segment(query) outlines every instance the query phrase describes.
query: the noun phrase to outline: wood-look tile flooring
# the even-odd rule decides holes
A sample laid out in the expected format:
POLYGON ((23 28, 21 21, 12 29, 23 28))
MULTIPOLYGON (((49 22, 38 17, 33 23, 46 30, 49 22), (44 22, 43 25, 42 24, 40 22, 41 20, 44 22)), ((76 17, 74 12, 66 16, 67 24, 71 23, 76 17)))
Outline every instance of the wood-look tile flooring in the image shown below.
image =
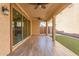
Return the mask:
POLYGON ((54 42, 53 42, 51 37, 46 36, 42 35, 38 36, 33 36, 29 39, 25 41, 27 42, 25 42, 14 51, 13 53, 9 54, 9 56, 75 56, 77 55, 73 53, 73 52, 66 48, 62 45, 56 41, 54 42))

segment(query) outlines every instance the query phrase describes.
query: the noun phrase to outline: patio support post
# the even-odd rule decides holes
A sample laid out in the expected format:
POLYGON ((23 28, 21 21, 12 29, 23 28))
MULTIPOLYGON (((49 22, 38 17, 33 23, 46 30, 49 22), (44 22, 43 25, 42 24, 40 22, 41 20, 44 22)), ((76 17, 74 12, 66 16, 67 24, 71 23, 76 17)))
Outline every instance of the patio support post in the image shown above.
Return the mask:
POLYGON ((54 15, 52 18, 52 40, 55 41, 56 31, 56 20, 54 15))
POLYGON ((46 21, 46 35, 48 35, 48 21, 46 21))

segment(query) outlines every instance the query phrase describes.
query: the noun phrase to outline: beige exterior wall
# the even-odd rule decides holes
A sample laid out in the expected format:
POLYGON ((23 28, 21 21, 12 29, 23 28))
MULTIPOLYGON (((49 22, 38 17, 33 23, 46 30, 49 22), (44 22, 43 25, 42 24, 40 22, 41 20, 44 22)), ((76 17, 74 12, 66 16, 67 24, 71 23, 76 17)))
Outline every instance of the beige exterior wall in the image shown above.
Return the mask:
POLYGON ((40 35, 40 21, 38 20, 32 20, 32 35, 40 35))
POLYGON ((10 4, 0 4, 0 55, 5 55, 9 54, 10 50, 10 4), (1 6, 2 7, 3 6, 6 5, 9 10, 9 12, 8 16, 4 15, 3 15, 1 6))
POLYGON ((64 31, 70 33, 75 33, 79 34, 79 4, 73 4, 73 5, 68 7, 64 10, 58 15, 57 14, 56 21, 56 26, 57 30, 64 31))
MULTIPOLYGON (((12 49, 12 50, 16 49, 19 46, 26 40, 31 37, 32 34, 32 26, 31 26, 31 35, 25 39, 24 41, 21 42, 16 47, 10 48, 10 42, 13 40, 13 38, 11 34, 11 41, 10 41, 10 33, 13 34, 10 32, 10 4, 6 4, 6 3, 5 4, 0 4, 0 55, 8 55, 10 53, 10 49, 12 49), (9 10, 9 13, 8 16, 5 15, 2 13, 2 6, 6 5, 9 10)), ((15 8, 16 7, 16 9, 22 13, 23 10, 20 11, 19 8, 18 8, 19 6, 17 7, 16 6, 14 7, 14 4, 11 5, 15 8)), ((27 18, 28 18, 28 20, 30 20, 31 21, 31 25, 32 25, 32 22, 30 18, 26 16, 26 13, 25 14, 23 13, 23 15, 25 15, 27 18)), ((12 28, 11 31, 12 31, 12 28)))

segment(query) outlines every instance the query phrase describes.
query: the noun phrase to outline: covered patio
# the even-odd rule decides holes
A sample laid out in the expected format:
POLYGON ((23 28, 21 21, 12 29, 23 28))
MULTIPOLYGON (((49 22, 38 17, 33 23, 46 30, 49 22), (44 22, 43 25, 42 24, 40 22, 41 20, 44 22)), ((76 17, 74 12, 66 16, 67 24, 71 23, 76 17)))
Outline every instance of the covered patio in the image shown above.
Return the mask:
POLYGON ((53 42, 51 37, 43 35, 39 35, 41 36, 33 36, 29 39, 27 40, 13 52, 10 54, 8 55, 11 56, 78 56, 71 51, 56 41, 53 42))
MULTIPOLYGON (((6 17, 6 14, 4 17, 4 14, 0 14, 2 18, 0 27, 2 27, 0 31, 0 39, 1 37, 0 46, 1 46, 0 49, 0 55, 16 56, 76 56, 76 54, 72 52, 72 51, 68 49, 58 42, 56 40, 56 16, 63 10, 70 5, 72 4, 70 3, 45 3, 47 4, 39 3, 34 4, 26 3, 12 3, 10 4, 5 4, 5 6, 7 6, 10 12, 9 13, 6 17), (44 21, 46 23, 45 32, 44 34, 39 33, 41 32, 40 23, 42 21, 44 21), (49 36, 48 29, 49 25, 48 27, 48 23, 51 19, 52 26, 51 31, 52 29, 51 35, 52 37, 49 36)), ((4 4, 0 4, 1 9, 3 5, 4 8, 4 4)))

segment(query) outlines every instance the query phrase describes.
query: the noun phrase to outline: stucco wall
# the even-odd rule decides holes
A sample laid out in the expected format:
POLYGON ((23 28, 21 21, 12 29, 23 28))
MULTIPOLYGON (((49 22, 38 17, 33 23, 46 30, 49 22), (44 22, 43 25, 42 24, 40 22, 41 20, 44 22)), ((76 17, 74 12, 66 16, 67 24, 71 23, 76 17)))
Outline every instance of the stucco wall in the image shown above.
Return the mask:
POLYGON ((79 4, 74 4, 71 6, 69 6, 65 9, 58 15, 57 14, 56 21, 56 26, 57 30, 58 30, 70 33, 75 33, 79 34, 79 4))
POLYGON ((0 55, 7 55, 10 51, 10 4, 0 4, 0 55), (3 15, 1 8, 2 9, 1 7, 5 5, 6 7, 7 5, 8 10, 9 8, 9 12, 8 16, 3 15))
POLYGON ((32 20, 32 35, 40 35, 40 21, 38 20, 32 20))

